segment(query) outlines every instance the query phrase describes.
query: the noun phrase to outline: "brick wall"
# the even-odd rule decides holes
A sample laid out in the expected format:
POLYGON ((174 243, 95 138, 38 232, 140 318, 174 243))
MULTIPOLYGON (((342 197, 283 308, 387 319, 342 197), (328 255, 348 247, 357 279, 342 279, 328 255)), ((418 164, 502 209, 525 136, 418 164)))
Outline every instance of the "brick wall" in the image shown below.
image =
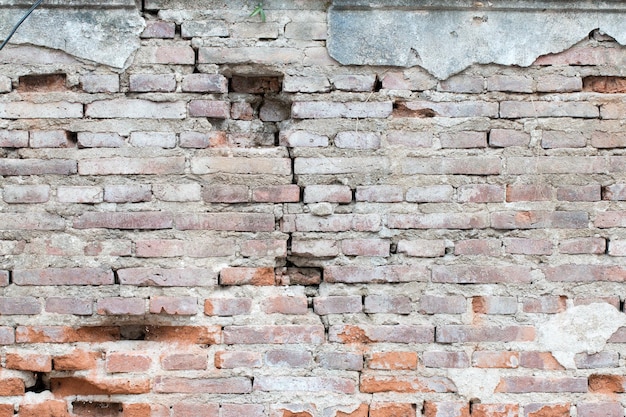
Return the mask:
POLYGON ((475 66, 446 80, 437 80, 419 68, 342 67, 326 53, 326 5, 323 1, 277 2, 264 23, 239 4, 185 10, 186 2, 147 0, 142 45, 126 70, 118 72, 52 50, 12 45, 0 52, 0 359, 0 416, 247 417, 624 417, 626 321, 622 314, 626 273, 626 162, 624 48, 597 33, 563 53, 541 57, 530 68, 475 66))

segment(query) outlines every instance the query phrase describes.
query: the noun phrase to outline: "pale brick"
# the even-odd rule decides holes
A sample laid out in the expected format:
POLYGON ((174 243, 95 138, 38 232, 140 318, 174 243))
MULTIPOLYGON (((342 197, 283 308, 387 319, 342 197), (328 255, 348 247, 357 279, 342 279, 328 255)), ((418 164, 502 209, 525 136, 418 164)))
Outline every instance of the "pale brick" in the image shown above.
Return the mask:
POLYGON ((587 140, 584 134, 577 132, 567 132, 548 130, 544 130, 542 134, 541 146, 546 149, 561 148, 581 148, 586 146, 587 140))
POLYGON ((574 238, 561 241, 559 245, 559 250, 561 253, 572 254, 583 254, 587 253, 594 254, 603 254, 606 250, 607 241, 603 238, 590 237, 588 238, 574 238))
POLYGON ((552 254, 553 246, 552 242, 542 239, 516 238, 505 238, 503 241, 506 253, 514 254, 535 255, 548 255, 552 254))
POLYGON ((198 300, 194 297, 183 297, 161 296, 152 296, 149 301, 149 312, 155 314, 163 314, 185 316, 190 316, 198 314, 198 300))
POLYGON ((345 370, 360 371, 363 367, 363 356, 360 354, 352 353, 330 352, 319 353, 316 359, 320 366, 325 369, 340 370, 345 370))
POLYGON ((411 266, 405 265, 390 265, 386 266, 369 267, 349 266, 328 266, 324 268, 324 281, 331 283, 346 283, 350 284, 361 283, 380 283, 419 282, 428 280, 429 272, 425 267, 415 265, 411 266))
POLYGON ((482 93, 484 89, 485 79, 479 76, 460 75, 456 75, 440 82, 438 88, 440 91, 460 93, 482 93))
POLYGON ((408 157, 400 162, 403 175, 415 175, 419 174, 428 175, 454 174, 469 175, 496 175, 500 173, 502 169, 502 162, 499 158, 474 156, 470 156, 463 158, 416 158, 408 157))
POLYGON ((104 194, 102 188, 97 186, 61 186, 57 188, 57 198, 60 202, 69 203, 78 203, 93 204, 102 202, 104 194))
POLYGON ((612 351, 602 351, 594 354, 582 353, 577 353, 574 359, 577 368, 582 369, 613 368, 618 367, 619 357, 619 353, 612 351))
POLYGON ((436 87, 437 83, 436 79, 425 71, 420 69, 415 69, 413 70, 406 70, 402 72, 394 71, 385 72, 379 76, 382 82, 382 88, 388 90, 402 90, 421 91, 433 89, 436 87))
POLYGON ((464 352, 431 351, 427 351, 422 354, 422 362, 426 368, 465 368, 469 367, 470 363, 468 355, 464 352))
POLYGON ((232 38, 253 39, 259 39, 263 40, 276 39, 278 38, 280 29, 284 26, 280 24, 271 22, 248 22, 242 23, 236 23, 230 26, 231 36, 232 38))
POLYGON ((304 203, 330 202, 343 203, 350 203, 352 200, 352 191, 348 186, 340 185, 307 185, 304 190, 304 203))
POLYGON ((201 47, 199 50, 198 63, 203 64, 242 64, 246 63, 253 64, 266 64, 271 65, 300 63, 302 59, 302 50, 294 48, 254 46, 255 47, 234 47, 230 48, 224 47, 201 47))
MULTIPOLYGON (((69 139, 66 131, 62 130, 52 130, 48 131, 36 130, 30 132, 30 147, 35 148, 58 148, 73 147, 73 145, 69 139)), ((2 140, 0 136, 0 141, 2 140)))
POLYGON ((87 316, 93 314, 93 300, 81 298, 57 297, 51 297, 46 299, 45 306, 45 310, 50 313, 63 314, 83 315, 87 316))
POLYGON ((531 137, 529 133, 524 132, 516 130, 508 129, 491 129, 489 133, 489 139, 488 137, 489 146, 494 147, 507 147, 518 146, 525 147, 529 145, 531 137))
POLYGON ((146 26, 140 36, 142 38, 149 38, 172 39, 175 37, 175 31, 176 27, 175 23, 171 22, 161 21, 147 21, 146 26))
POLYGON ((119 80, 119 76, 114 74, 89 74, 81 77, 80 80, 83 90, 88 93, 114 93, 119 92, 120 88, 119 80))
POLYGON ((408 296, 401 295, 397 296, 385 295, 369 295, 365 297, 363 311, 366 313, 378 313, 401 314, 403 315, 412 313, 412 302, 408 296))
POLYGON ((182 91, 185 92, 220 93, 224 93, 228 92, 228 80, 222 74, 202 74, 199 73, 195 74, 189 74, 184 77, 182 83, 182 91))
MULTIPOLYGON (((202 197, 202 192, 201 185, 197 183, 175 184, 161 183, 163 184, 153 184, 152 189, 152 193, 154 197, 162 201, 179 202, 201 201, 202 197)), ((149 187, 146 188, 144 196, 149 200, 149 187)))
POLYGON ((333 257, 339 254, 338 242, 333 240, 306 240, 306 241, 295 239, 292 243, 291 251, 292 255, 304 257, 310 257, 314 258, 321 257, 333 257))
POLYGON ((5 130, 0 131, 0 147, 7 148, 21 148, 29 146, 29 131, 9 130, 3 129, 5 130))
POLYGON ((49 200, 50 192, 50 185, 7 185, 2 189, 3 199, 6 203, 13 204, 27 204, 44 203, 49 200))
POLYGON ((362 310, 362 298, 359 296, 329 296, 325 297, 317 297, 313 298, 313 308, 315 313, 319 315, 337 314, 356 313, 360 313, 362 310))
POLYGON ((407 256, 431 258, 434 257, 441 257, 445 255, 445 242, 442 240, 420 239, 415 239, 413 240, 400 240, 397 245, 397 252, 406 254, 407 256))
POLYGON ((213 298, 205 300, 204 309, 204 314, 211 316, 228 316, 245 315, 250 313, 252 304, 252 299, 248 298, 243 298, 213 298))
POLYGON ((277 349, 268 351, 265 355, 265 365, 272 367, 306 368, 311 365, 313 357, 309 351, 297 350, 277 349))
POLYGON ((284 203, 293 202, 300 202, 300 187, 294 183, 290 185, 284 185, 256 187, 252 192, 252 199, 256 202, 272 202, 277 203, 286 202, 284 203))
POLYGON ((12 91, 12 79, 7 76, 3 75, 1 76, 0 77, 0 93, 7 93, 12 91))
POLYGON ((386 139, 389 146, 394 146, 414 148, 429 148, 433 146, 433 140, 434 136, 432 132, 428 132, 398 131, 389 130, 386 139))
POLYGON ((498 103, 481 101, 467 101, 445 102, 421 101, 408 101, 402 103, 402 106, 396 110, 396 115, 407 117, 450 117, 454 118, 465 117, 490 117, 494 118, 498 117, 498 112, 499 108, 498 103))
POLYGON ((495 75, 487 78, 487 91, 493 91, 516 92, 523 93, 532 93, 534 89, 533 83, 534 85, 533 79, 523 76, 495 75))
POLYGON ((443 283, 480 284, 491 283, 501 283, 505 282, 512 283, 530 283, 532 278, 530 268, 522 266, 490 266, 468 265, 455 265, 441 266, 437 265, 432 267, 432 282, 443 283))
POLYGON ((368 92, 373 90, 376 80, 376 75, 337 75, 332 77, 330 81, 337 90, 356 92, 368 92))
MULTIPOLYGON (((596 105, 588 102, 566 102, 560 101, 556 102, 540 101, 525 102, 515 101, 504 101, 500 103, 500 117, 513 119, 518 118, 568 117, 577 118, 599 118, 600 112, 596 105)), ((603 118, 612 118, 606 117, 603 114, 603 118)))
POLYGON ((459 202, 474 203, 492 203, 503 202, 505 198, 505 189, 502 185, 482 184, 461 185, 457 190, 457 198, 459 202))
POLYGON ((60 119, 83 118, 83 105, 80 103, 73 103, 64 101, 39 103, 21 101, 19 102, 12 102, 0 103, 0 117, 10 119, 60 119))
POLYGON ((548 75, 537 77, 537 92, 572 92, 581 91, 583 88, 583 79, 579 76, 566 76, 556 74, 548 75))
POLYGON ((434 186, 416 187, 412 187, 407 190, 406 197, 406 201, 422 203, 427 202, 448 202, 452 201, 454 190, 450 185, 432 185, 434 186))
POLYGON ((190 117, 204 117, 222 119, 228 119, 230 116, 230 103, 225 101, 201 100, 192 100, 189 104, 189 113, 190 117))
POLYGON ((317 93, 322 93, 330 91, 330 83, 327 77, 319 76, 294 76, 286 75, 283 80, 283 91, 288 92, 317 93))
POLYGON ((143 118, 152 119, 184 119, 187 113, 185 102, 157 102, 141 99, 134 99, 118 98, 120 99, 103 100, 95 101, 87 105, 85 116, 98 119, 133 118, 141 119, 143 118))
POLYGON ((294 102, 292 106, 292 117, 296 119, 313 119, 336 118, 386 118, 392 114, 392 102, 349 102, 345 103, 339 102, 309 101, 302 101, 300 102, 294 102))
POLYGON ((325 40, 327 37, 327 25, 323 22, 290 22, 285 27, 285 37, 289 39, 306 40, 325 40))
POLYGON ((179 143, 180 147, 185 148, 196 148, 200 149, 209 147, 224 146, 226 142, 226 136, 225 132, 216 131, 216 132, 180 132, 179 143))
POLYGON ((317 175, 332 174, 338 174, 359 173, 376 171, 383 172, 389 172, 390 163, 389 159, 382 157, 343 158, 331 157, 320 158, 312 157, 310 158, 300 157, 295 158, 294 174, 313 174, 317 175))
POLYGON ((518 303, 516 297, 483 296, 481 296, 472 298, 472 308, 475 313, 484 314, 488 314, 511 315, 517 312, 518 303))
POLYGON ((137 63, 156 64, 195 65, 195 52, 192 47, 185 43, 179 44, 169 44, 166 46, 151 46, 141 47, 138 52, 135 62, 137 63))
POLYGON ((291 175, 291 160, 288 158, 274 158, 258 157, 254 158, 242 157, 196 157, 191 159, 191 173, 200 175, 218 173, 247 174, 262 174, 285 175, 291 175))
POLYGON ((380 202, 399 202, 403 201, 403 190, 401 186, 383 185, 375 185, 373 186, 359 186, 357 187, 355 196, 357 201, 380 202))
POLYGON ((212 287, 217 284, 217 274, 213 271, 209 269, 191 268, 170 269, 160 268, 124 268, 117 271, 119 279, 121 285, 143 286, 166 287, 188 287, 186 286, 212 287))
POLYGON ((137 147, 149 147, 172 148, 176 147, 176 137, 175 133, 165 132, 131 132, 129 141, 130 145, 137 147))
POLYGON ((390 241, 382 239, 347 239, 341 241, 341 251, 344 255, 353 256, 379 256, 386 257, 390 256, 390 241))
POLYGON ((97 313, 100 315, 142 315, 146 313, 145 300, 140 298, 107 297, 102 299, 97 300, 96 307, 97 313))
POLYGON ((116 133, 79 132, 77 135, 78 147, 81 148, 116 148, 125 146, 125 141, 123 137, 116 133))
POLYGON ((172 92, 176 90, 176 80, 174 74, 131 74, 129 78, 129 87, 131 92, 172 92))
POLYGON ((36 297, 0 297, 0 315, 36 315, 40 313, 42 309, 40 303, 36 297))
POLYGON ((467 131, 462 132, 448 133, 440 133, 440 142, 442 148, 483 148, 487 146, 487 132, 467 131))
POLYGON ((181 35, 183 38, 204 37, 228 37, 229 33, 228 28, 224 22, 216 20, 208 20, 206 21, 185 21, 181 26, 181 35))
POLYGON ((107 185, 104 189, 104 201, 118 203, 134 203, 147 201, 151 201, 152 197, 152 193, 151 186, 147 184, 127 184, 123 185, 107 185))
POLYGON ((177 174, 182 174, 185 169, 185 157, 165 157, 143 158, 123 158, 121 157, 107 158, 85 159, 78 162, 78 170, 80 175, 154 175, 177 174))

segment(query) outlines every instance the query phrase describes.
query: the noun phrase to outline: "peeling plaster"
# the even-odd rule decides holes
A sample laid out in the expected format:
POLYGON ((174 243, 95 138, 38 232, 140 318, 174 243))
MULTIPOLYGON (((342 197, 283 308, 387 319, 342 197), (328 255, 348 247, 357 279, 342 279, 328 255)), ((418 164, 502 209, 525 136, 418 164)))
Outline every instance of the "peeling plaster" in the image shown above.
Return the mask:
POLYGON ((447 376, 453 381, 457 388, 459 394, 468 400, 475 398, 482 400, 486 400, 493 395, 502 375, 501 370, 497 369, 466 368, 462 369, 450 369, 447 376))
POLYGON ((576 369, 574 358, 577 353, 585 353, 592 354, 602 351, 608 340, 619 328, 626 325, 626 315, 620 312, 611 305, 604 303, 595 303, 588 305, 570 307, 566 311, 557 314, 548 321, 537 326, 538 342, 538 349, 545 351, 550 351, 559 363, 567 369, 576 369))
MULTIPOLYGON (((35 10, 20 27, 9 43, 14 44, 29 44, 61 50, 75 57, 107 65, 116 68, 123 68, 140 45, 139 35, 145 27, 145 22, 132 0, 132 7, 118 2, 85 2, 81 5, 79 0, 65 0, 65 2, 57 1, 54 7, 41 7, 35 10), (107 7, 99 7, 100 3, 107 7)), ((24 12, 18 7, 0 8, 0 27, 11 28, 24 12)), ((0 6, 6 4, 7 0, 0 0, 0 6)))
POLYGON ((477 7, 467 6, 470 2, 459 0, 424 1, 417 5, 405 0, 378 2, 359 0, 335 0, 329 12, 329 28, 328 49, 331 56, 343 65, 377 65, 407 67, 420 66, 439 79, 446 79, 474 64, 492 64, 529 66, 540 56, 564 51, 587 37, 590 32, 597 29, 613 38, 622 45, 626 44, 626 5, 616 1, 606 1, 591 5, 587 2, 566 0, 537 1, 511 0, 498 1, 497 7, 490 2, 481 2, 488 6, 477 7))

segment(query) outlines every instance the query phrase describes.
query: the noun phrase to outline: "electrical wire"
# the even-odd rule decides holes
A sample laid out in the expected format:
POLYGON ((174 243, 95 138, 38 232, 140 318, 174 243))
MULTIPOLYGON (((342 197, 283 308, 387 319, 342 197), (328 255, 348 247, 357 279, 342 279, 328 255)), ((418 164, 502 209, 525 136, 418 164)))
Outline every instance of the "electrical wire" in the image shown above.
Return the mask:
POLYGON ((43 0, 37 0, 20 20, 13 28, 9 35, 8 36, 3 42, 0 46, 1 51, 15 33, 19 27, 26 19, 35 9, 37 7, 41 4, 43 0))

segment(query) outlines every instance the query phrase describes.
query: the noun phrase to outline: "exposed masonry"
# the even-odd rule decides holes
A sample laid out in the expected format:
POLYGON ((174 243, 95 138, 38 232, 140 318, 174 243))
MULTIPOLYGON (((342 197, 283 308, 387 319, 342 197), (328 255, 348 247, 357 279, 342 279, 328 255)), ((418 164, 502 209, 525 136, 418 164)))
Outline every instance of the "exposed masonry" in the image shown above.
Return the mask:
POLYGON ((419 68, 341 66, 326 54, 326 2, 267 1, 267 23, 249 17, 251 4, 237 2, 189 1, 146 0, 141 45, 128 68, 120 72, 50 49, 9 45, 0 56, 0 416, 247 417, 624 417, 626 323, 624 318, 626 166, 624 120, 626 81, 621 74, 626 51, 613 40, 597 32, 564 53, 539 57, 531 67, 476 66, 441 82, 419 68))

